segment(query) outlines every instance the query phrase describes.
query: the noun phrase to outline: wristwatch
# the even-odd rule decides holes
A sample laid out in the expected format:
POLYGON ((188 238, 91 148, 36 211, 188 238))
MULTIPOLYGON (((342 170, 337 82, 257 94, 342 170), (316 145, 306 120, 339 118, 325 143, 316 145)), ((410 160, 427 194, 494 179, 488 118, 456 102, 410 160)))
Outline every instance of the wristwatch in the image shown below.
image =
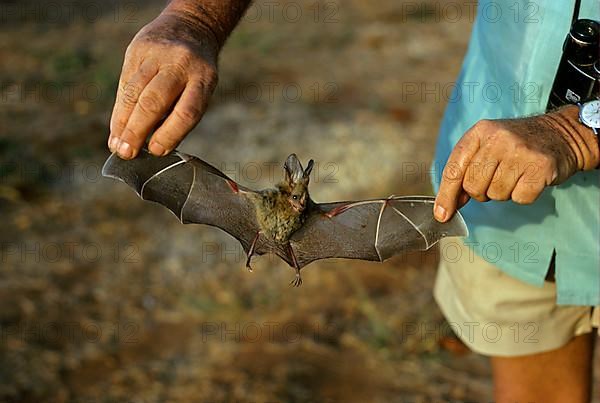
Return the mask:
POLYGON ((579 105, 579 118, 581 123, 588 127, 592 129, 597 136, 600 129, 600 99, 596 99, 579 105))

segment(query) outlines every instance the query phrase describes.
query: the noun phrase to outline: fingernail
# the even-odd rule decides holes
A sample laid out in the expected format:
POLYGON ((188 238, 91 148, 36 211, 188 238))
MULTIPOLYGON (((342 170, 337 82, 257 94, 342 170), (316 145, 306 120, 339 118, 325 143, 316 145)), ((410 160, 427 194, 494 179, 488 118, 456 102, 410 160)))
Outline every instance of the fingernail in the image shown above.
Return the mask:
POLYGON ((445 222, 447 217, 447 213, 445 209, 441 206, 440 205, 436 205, 434 210, 434 214, 437 220, 443 222, 445 222))
POLYGON ((111 152, 115 152, 116 151, 119 139, 119 138, 111 136, 108 143, 108 147, 111 152))
POLYGON ((133 150, 131 146, 127 143, 125 141, 121 141, 120 145, 118 147, 118 153, 120 157, 124 159, 128 159, 132 158, 133 154, 133 150))
POLYGON ((166 151, 163 146, 156 142, 154 142, 149 145, 149 149, 152 154, 158 156, 162 156, 166 154, 166 151))

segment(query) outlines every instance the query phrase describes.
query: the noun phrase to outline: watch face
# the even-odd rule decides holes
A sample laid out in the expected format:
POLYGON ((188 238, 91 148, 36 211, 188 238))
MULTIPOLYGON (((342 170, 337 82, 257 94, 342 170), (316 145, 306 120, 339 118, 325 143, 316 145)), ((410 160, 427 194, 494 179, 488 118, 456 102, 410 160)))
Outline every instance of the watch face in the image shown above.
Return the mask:
POLYGON ((581 122, 587 126, 592 128, 599 129, 600 127, 600 100, 593 100, 582 105, 580 112, 580 118, 581 122))

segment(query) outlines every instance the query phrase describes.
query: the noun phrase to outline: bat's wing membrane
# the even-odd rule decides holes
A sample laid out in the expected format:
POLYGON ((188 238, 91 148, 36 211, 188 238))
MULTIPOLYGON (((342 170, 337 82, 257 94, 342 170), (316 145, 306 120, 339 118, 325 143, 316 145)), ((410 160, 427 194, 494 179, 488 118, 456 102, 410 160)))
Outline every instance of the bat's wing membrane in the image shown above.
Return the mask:
POLYGON ((305 266, 315 260, 338 257, 343 258, 352 258, 370 260, 380 260, 375 249, 375 236, 377 225, 377 220, 381 203, 367 203, 355 206, 338 215, 329 218, 326 213, 347 205, 352 202, 318 204, 318 209, 309 216, 303 227, 293 234, 290 240, 300 267, 305 266))
POLYGON ((384 259, 392 256, 399 250, 389 247, 397 245, 401 249, 402 245, 407 250, 427 250, 445 237, 463 237, 468 236, 468 229, 462 216, 458 211, 449 222, 441 223, 434 218, 433 213, 434 197, 422 196, 404 196, 392 198, 386 208, 383 215, 389 218, 382 221, 380 231, 384 238, 380 238, 379 248, 384 259), (401 222, 407 223, 406 239, 398 236, 398 228, 402 228, 401 222))
POLYGON ((398 253, 409 251, 427 250, 443 237, 468 235, 468 231, 462 216, 458 213, 448 223, 440 223, 433 218, 433 206, 434 198, 423 196, 409 196, 405 197, 392 197, 388 199, 320 204, 308 218, 304 226, 292 236, 291 242, 300 266, 304 266, 315 260, 329 258, 344 258, 382 261, 398 253))
MULTIPOLYGON (((400 252, 429 249, 443 237, 465 236, 469 233, 463 219, 458 212, 448 223, 438 223, 432 214, 434 197, 411 196, 374 200, 319 204, 309 216, 302 228, 292 235, 290 241, 300 268, 313 261, 328 258, 346 258, 382 261, 400 252)), ((259 229, 253 204, 251 200, 258 193, 237 184, 216 168, 198 158, 177 152, 164 157, 155 157, 144 150, 136 159, 125 161, 113 154, 107 160, 102 171, 102 175, 123 181, 135 190, 142 199, 156 202, 165 206, 177 216, 182 223, 196 223, 210 225, 221 228, 239 240, 247 253, 259 229)), ((255 245, 255 254, 274 252, 292 265, 294 261, 287 251, 262 238, 255 245)))
POLYGON ((250 248, 253 239, 258 230, 254 207, 246 195, 252 191, 235 183, 215 167, 195 157, 178 152, 162 157, 155 157, 144 150, 133 160, 123 160, 114 154, 109 157, 103 167, 102 174, 122 181, 131 186, 142 199, 156 202, 165 206, 179 218, 182 223, 198 223, 219 227, 238 239, 246 251, 250 248))

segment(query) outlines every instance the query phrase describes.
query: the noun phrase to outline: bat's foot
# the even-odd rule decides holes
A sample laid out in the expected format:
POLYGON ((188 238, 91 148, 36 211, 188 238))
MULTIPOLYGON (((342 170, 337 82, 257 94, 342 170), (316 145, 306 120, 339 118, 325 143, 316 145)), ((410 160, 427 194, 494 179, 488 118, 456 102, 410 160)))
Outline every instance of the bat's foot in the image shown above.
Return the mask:
POLYGON ((293 262, 293 266, 295 270, 296 276, 295 274, 295 279, 290 282, 290 286, 298 287, 302 284, 302 280, 300 275, 300 271, 301 269, 299 265, 293 249, 291 244, 289 242, 288 244, 288 250, 293 262))
POLYGON ((297 272, 295 278, 289 284, 290 286, 297 287, 301 286, 303 282, 302 280, 299 272, 297 272))
POLYGON ((252 272, 253 270, 251 266, 251 261, 252 255, 250 254, 248 254, 245 266, 248 271, 248 272, 252 272))
POLYGON ((251 259, 254 254, 255 248, 260 235, 260 230, 256 235, 247 254, 246 267, 249 272, 252 272, 253 270, 250 264, 251 263, 251 259))

